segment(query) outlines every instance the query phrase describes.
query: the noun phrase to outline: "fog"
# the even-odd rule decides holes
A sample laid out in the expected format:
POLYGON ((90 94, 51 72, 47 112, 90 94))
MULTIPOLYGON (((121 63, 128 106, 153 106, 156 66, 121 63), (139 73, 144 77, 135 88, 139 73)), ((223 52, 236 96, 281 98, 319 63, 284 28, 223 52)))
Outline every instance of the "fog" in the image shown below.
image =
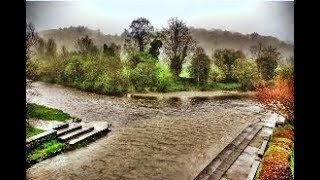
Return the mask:
POLYGON ((188 0, 174 0, 176 1, 164 0, 159 1, 153 0, 133 0, 129 1, 121 0, 104 1, 100 0, 90 1, 80 0, 82 1, 27 1, 26 11, 27 21, 31 21, 35 26, 38 31, 63 27, 83 25, 93 29, 99 29, 106 34, 121 34, 125 28, 127 28, 132 20, 138 17, 145 17, 149 19, 156 29, 160 29, 166 26, 168 19, 172 17, 178 17, 183 20, 190 26, 198 28, 215 29, 219 29, 238 32, 246 34, 256 32, 263 35, 275 36, 281 40, 294 43, 294 14, 293 1, 274 1, 248 0, 238 1, 240 0, 200 0, 196 1, 188 0))

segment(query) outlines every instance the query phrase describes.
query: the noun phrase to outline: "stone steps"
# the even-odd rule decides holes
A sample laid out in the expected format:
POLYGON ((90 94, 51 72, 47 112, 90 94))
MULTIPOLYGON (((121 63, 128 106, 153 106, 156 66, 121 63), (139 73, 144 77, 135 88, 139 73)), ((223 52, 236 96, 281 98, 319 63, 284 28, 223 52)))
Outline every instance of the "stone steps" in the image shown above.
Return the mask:
POLYGON ((221 179, 221 178, 229 168, 241 154, 248 145, 250 142, 260 130, 262 128, 262 124, 259 122, 249 126, 244 130, 227 146, 218 154, 216 158, 212 160, 204 170, 200 172, 198 176, 194 179, 197 180, 206 180, 208 179, 213 180, 217 180, 221 179))
POLYGON ((58 125, 52 129, 59 131, 57 130, 60 130, 66 128, 70 125, 68 124, 70 123, 67 122, 63 123, 59 125, 58 125))
POLYGON ((86 140, 92 139, 109 130, 109 127, 103 127, 105 128, 95 129, 93 131, 87 132, 86 133, 76 137, 69 140, 69 144, 72 145, 73 145, 77 144, 86 140))
POLYGON ((77 137, 81 135, 89 132, 94 130, 94 127, 92 126, 88 126, 90 127, 84 127, 80 129, 70 132, 66 134, 62 135, 58 137, 59 139, 60 140, 64 142, 69 141, 69 140, 77 137))
POLYGON ((77 123, 70 123, 68 126, 57 131, 57 136, 61 136, 63 135, 71 132, 82 128, 82 125, 77 123))

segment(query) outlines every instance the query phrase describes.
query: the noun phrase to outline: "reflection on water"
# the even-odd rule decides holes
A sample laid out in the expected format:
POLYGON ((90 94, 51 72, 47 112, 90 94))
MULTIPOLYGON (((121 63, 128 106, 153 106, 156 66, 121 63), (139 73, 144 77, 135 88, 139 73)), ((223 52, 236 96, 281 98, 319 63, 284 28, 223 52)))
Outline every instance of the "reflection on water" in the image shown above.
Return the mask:
POLYGON ((179 97, 163 98, 144 98, 110 97, 91 93, 87 93, 64 87, 36 82, 33 87, 38 90, 39 96, 32 97, 31 101, 51 107, 62 109, 73 116, 78 117, 86 121, 98 120, 107 121, 113 125, 112 133, 87 146, 43 161, 27 170, 27 179, 137 179, 141 180, 158 179, 191 180, 229 143, 247 126, 254 121, 264 116, 255 102, 244 99, 227 99, 219 100, 203 97, 188 97, 188 92, 182 94, 189 99, 179 97))

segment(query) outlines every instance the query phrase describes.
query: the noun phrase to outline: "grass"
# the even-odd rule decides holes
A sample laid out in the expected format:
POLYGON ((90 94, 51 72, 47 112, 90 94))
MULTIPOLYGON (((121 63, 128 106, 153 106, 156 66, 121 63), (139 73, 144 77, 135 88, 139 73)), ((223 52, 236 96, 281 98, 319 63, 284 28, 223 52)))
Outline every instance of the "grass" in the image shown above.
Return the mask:
POLYGON ((241 90, 242 86, 240 83, 220 83, 216 82, 218 83, 214 83, 210 86, 215 90, 241 90))
POLYGON ((49 120, 64 121, 72 117, 69 114, 65 113, 61 110, 56 109, 52 108, 48 108, 48 107, 32 103, 28 103, 26 109, 26 114, 27 118, 35 118, 45 120, 49 120))
POLYGON ((42 159, 46 158, 53 154, 62 150, 66 145, 62 143, 61 143, 56 139, 52 139, 44 142, 34 149, 27 153, 27 162, 29 163, 33 161, 38 161, 42 159))
POLYGON ((44 132, 43 130, 35 128, 28 126, 26 128, 26 138, 28 138, 41 133, 44 132))
POLYGON ((292 173, 293 179, 294 177, 294 150, 292 150, 291 153, 290 165, 292 173))

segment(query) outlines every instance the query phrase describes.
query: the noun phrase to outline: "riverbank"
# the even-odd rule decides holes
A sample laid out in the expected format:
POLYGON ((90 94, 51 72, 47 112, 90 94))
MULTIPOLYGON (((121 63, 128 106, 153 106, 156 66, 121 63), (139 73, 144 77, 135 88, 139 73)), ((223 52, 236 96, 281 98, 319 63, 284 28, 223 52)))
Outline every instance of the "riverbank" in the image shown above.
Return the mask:
POLYGON ((86 147, 69 152, 64 153, 36 164, 27 170, 27 179, 55 179, 59 178, 68 179, 102 179, 149 179, 153 178, 166 179, 192 179, 228 144, 251 123, 267 115, 257 102, 247 98, 239 99, 213 99, 194 101, 190 98, 174 101, 142 99, 108 96, 80 91, 58 85, 36 82, 33 86, 39 95, 29 98, 31 102, 62 110, 72 116, 79 117, 85 122, 90 122, 94 120, 106 121, 112 124, 112 132, 86 147))

